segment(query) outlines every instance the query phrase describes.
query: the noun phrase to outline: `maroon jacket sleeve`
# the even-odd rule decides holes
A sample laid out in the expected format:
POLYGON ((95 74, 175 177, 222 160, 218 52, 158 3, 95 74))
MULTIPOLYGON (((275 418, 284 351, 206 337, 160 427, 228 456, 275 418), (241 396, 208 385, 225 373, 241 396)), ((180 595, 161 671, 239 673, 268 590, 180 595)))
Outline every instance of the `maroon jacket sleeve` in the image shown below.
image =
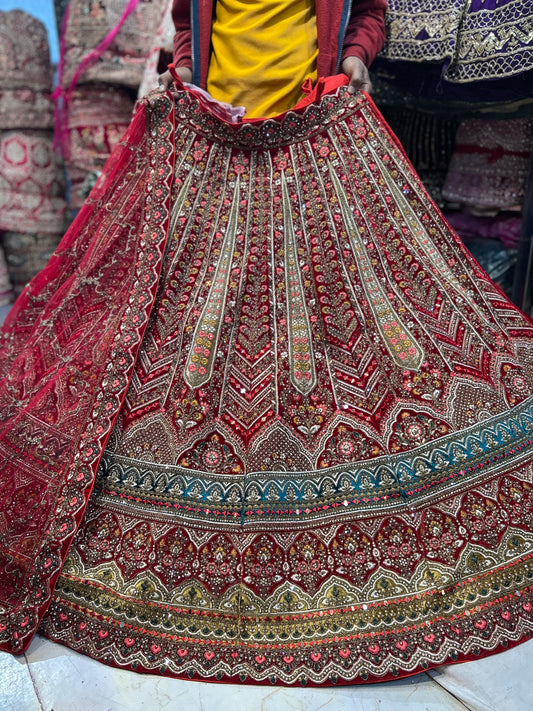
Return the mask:
POLYGON ((172 17, 175 28, 175 33, 173 43, 173 60, 176 67, 192 67, 192 45, 191 30, 190 7, 190 0, 173 0, 172 13, 172 17))
POLYGON ((382 47, 385 39, 385 14, 387 7, 387 0, 353 0, 352 10, 345 37, 342 55, 342 59, 351 56, 358 56, 368 68, 382 47))

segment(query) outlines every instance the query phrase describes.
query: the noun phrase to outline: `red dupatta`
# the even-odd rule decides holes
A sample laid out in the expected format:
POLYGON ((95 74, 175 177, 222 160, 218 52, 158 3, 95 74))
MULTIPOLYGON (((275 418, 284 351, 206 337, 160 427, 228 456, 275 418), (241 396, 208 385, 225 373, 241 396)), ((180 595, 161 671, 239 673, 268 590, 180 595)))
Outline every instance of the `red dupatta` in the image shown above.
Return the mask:
POLYGON ((87 504, 100 458, 126 393, 135 358, 155 298, 169 223, 171 182, 173 174, 173 104, 167 97, 149 97, 140 104, 132 123, 107 164, 93 192, 62 241, 46 268, 27 286, 10 313, 0 337, 0 569, 0 648, 20 654, 25 650, 49 604, 58 574, 87 504))

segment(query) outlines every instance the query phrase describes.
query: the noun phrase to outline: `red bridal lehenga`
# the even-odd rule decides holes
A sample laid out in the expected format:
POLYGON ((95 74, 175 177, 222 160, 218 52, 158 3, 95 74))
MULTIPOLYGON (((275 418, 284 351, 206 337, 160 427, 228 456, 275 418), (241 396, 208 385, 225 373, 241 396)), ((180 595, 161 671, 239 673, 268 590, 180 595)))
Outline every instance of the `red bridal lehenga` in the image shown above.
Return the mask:
POLYGON ((349 95, 338 79, 322 82, 307 101, 277 119, 231 124, 219 118, 188 90, 145 99, 89 199, 47 267, 24 291, 5 324, 2 340, 0 538, 1 550, 0 629, 4 649, 23 652, 37 628, 52 639, 115 666, 187 678, 264 683, 328 684, 388 680, 448 662, 479 658, 530 638, 532 627, 533 324, 484 275, 433 205, 392 134, 366 95, 349 95))

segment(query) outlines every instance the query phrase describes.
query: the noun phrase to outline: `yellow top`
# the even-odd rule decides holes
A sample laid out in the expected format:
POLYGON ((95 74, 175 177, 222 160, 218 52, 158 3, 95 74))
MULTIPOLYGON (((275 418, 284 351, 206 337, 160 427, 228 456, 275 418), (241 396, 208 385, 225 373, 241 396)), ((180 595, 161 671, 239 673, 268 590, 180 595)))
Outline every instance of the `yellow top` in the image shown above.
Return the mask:
POLYGON ((317 36, 314 0, 216 0, 216 14, 212 30, 212 50, 208 75, 207 89, 214 98, 238 106, 246 106, 247 118, 268 117, 284 112, 296 104, 302 96, 301 85, 309 76, 314 82, 316 78, 317 36))

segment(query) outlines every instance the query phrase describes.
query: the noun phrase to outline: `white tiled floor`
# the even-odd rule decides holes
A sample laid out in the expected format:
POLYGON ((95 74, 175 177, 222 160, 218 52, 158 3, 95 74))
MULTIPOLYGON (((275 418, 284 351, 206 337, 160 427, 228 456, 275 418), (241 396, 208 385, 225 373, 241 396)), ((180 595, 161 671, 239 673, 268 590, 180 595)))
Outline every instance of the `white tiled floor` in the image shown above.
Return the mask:
POLYGON ((0 711, 135 711, 142 709, 153 711, 463 711, 531 711, 533 707, 533 640, 504 653, 484 660, 446 667, 404 680, 372 685, 320 689, 278 688, 213 684, 175 680, 113 669, 37 636, 25 655, 17 658, 0 652, 0 711))

